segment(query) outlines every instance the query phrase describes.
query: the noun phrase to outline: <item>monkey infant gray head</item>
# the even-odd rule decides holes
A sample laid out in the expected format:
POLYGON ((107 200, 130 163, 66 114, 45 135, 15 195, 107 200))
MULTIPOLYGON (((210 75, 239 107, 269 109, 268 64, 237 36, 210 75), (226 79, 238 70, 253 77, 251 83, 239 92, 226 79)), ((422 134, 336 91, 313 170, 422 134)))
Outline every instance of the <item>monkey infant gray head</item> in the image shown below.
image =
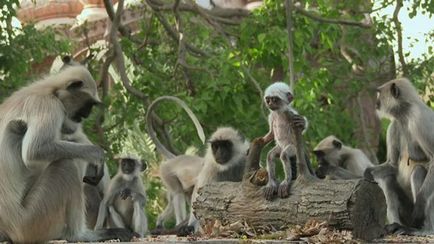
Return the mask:
POLYGON ((77 123, 81 122, 83 118, 87 118, 90 114, 92 107, 101 103, 97 93, 97 88, 95 80, 92 77, 89 71, 84 66, 70 66, 60 71, 59 73, 49 77, 50 81, 54 84, 54 89, 53 93, 63 104, 67 118, 77 123))
POLYGON ((333 135, 331 135, 322 140, 314 149, 314 153, 320 163, 329 163, 333 165, 337 166, 336 164, 340 159, 340 149, 341 151, 343 145, 341 141, 336 137, 333 135))
POLYGON ((122 156, 116 157, 118 161, 119 165, 119 172, 126 175, 136 175, 140 173, 142 171, 146 170, 147 166, 148 165, 144 162, 138 157, 134 155, 124 155, 126 156, 122 156))
POLYGON ((284 108, 288 105, 292 103, 293 99, 293 93, 291 88, 286 83, 282 82, 275 82, 266 88, 264 95, 264 101, 267 107, 272 111, 276 111, 284 108))
POLYGON ((239 132, 234 129, 230 127, 223 127, 216 130, 212 135, 209 141, 210 145, 207 154, 207 156, 213 157, 215 162, 218 164, 220 169, 224 170, 237 163, 244 157, 246 156, 249 145, 245 139, 239 132))
POLYGON ((377 88, 377 95, 376 106, 377 112, 380 117, 385 117, 391 119, 398 118, 408 113, 410 109, 411 104, 419 103, 420 99, 416 90, 407 78, 399 78, 388 82, 377 88))

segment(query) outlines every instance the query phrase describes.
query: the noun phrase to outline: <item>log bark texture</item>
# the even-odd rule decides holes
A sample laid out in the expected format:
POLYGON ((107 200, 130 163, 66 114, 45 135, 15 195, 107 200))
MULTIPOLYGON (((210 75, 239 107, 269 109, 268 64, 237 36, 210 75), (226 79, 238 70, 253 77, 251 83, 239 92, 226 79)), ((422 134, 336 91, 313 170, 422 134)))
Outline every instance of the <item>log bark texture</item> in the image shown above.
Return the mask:
POLYGON ((271 225, 277 229, 291 225, 304 225, 308 220, 313 219, 320 221, 326 221, 329 225, 338 229, 352 230, 353 237, 367 240, 371 240, 383 236, 386 217, 386 205, 383 193, 377 185, 362 179, 348 180, 320 180, 309 173, 308 166, 311 162, 306 160, 305 156, 304 142, 301 134, 302 128, 298 128, 293 122, 294 114, 288 113, 288 120, 292 127, 293 140, 297 150, 297 156, 298 178, 292 183, 289 197, 284 199, 276 198, 271 201, 265 199, 263 186, 269 180, 264 178, 263 169, 259 165, 261 151, 266 143, 264 138, 260 137, 253 140, 250 146, 243 182, 220 182, 207 185, 199 189, 197 198, 193 205, 195 215, 202 225, 209 220, 219 219, 223 225, 240 221, 244 221, 250 226, 256 228, 263 228, 271 225))
POLYGON ((371 240, 382 235, 386 218, 386 205, 382 191, 377 185, 363 180, 343 180, 303 182, 295 181, 291 189, 291 194, 289 198, 270 201, 265 200, 262 187, 259 187, 246 180, 242 182, 221 182, 208 185, 200 189, 199 196, 194 204, 195 216, 204 224, 206 220, 218 219, 224 224, 242 220, 252 227, 259 228, 271 225, 277 228, 284 226, 298 224, 303 225, 310 219, 315 219, 321 221, 327 221, 329 225, 338 229, 345 229, 352 230, 354 237, 366 240, 371 240))

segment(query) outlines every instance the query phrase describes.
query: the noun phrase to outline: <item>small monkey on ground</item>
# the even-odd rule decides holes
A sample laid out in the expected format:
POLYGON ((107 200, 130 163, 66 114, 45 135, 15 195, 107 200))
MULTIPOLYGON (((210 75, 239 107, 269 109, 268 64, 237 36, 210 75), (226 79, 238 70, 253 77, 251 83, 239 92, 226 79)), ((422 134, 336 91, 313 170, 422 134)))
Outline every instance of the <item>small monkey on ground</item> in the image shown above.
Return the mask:
MULTIPOLYGON (((198 196, 198 190, 202 187, 213 182, 230 181, 238 182, 242 180, 245 171, 247 154, 249 146, 249 142, 236 130, 230 127, 220 127, 211 136, 205 157, 204 165, 199 175, 192 194, 191 205, 192 206, 198 196)), ((191 207, 188 226, 180 228, 178 235, 183 236, 199 230, 200 226, 193 212, 193 207, 191 207)))
POLYGON ((319 166, 315 173, 319 178, 334 179, 350 179, 363 177, 364 172, 366 168, 374 166, 374 165, 360 149, 357 149, 346 146, 335 136, 331 135, 322 140, 314 149, 314 153, 317 157, 319 166))
POLYGON ((151 232, 156 233, 160 233, 165 221, 175 213, 176 225, 179 225, 187 219, 186 203, 190 201, 192 192, 200 172, 204 163, 204 158, 202 157, 191 155, 176 155, 169 150, 162 144, 158 138, 153 125, 152 115, 156 107, 163 101, 171 101, 181 106, 192 120, 195 126, 200 139, 203 143, 205 141, 205 137, 202 126, 200 124, 197 118, 185 102, 176 97, 170 96, 162 96, 153 101, 148 108, 146 116, 147 126, 148 133, 155 145, 158 152, 164 156, 165 160, 161 163, 159 173, 162 181, 167 190, 167 199, 168 203, 165 209, 157 218, 156 229, 151 232))
POLYGON ((136 156, 130 154, 129 156, 118 157, 119 166, 118 167, 118 172, 111 180, 107 190, 101 203, 99 209, 97 222, 95 226, 95 230, 102 229, 106 220, 110 227, 127 228, 133 231, 143 237, 148 230, 147 219, 144 210, 147 198, 140 173, 146 169, 147 165, 136 156))
MULTIPOLYGON (((263 138, 265 145, 274 139, 276 142, 276 146, 271 149, 267 155, 267 160, 268 182, 264 189, 264 195, 267 200, 271 200, 276 192, 281 199, 289 196, 290 184, 292 179, 296 178, 296 148, 293 139, 291 135, 292 131, 291 124, 287 117, 287 113, 291 113, 294 114, 293 122, 295 126, 303 129, 303 131, 307 128, 308 122, 305 117, 298 115, 297 111, 292 108, 291 104, 293 100, 293 93, 291 88, 286 83, 280 82, 275 82, 265 89, 264 100, 267 107, 270 111, 269 119, 269 131, 263 138), (279 156, 283 164, 285 178, 279 185, 276 178, 275 171, 275 158, 279 156)), ((310 163, 306 159, 308 168, 311 174, 313 173, 310 163)))

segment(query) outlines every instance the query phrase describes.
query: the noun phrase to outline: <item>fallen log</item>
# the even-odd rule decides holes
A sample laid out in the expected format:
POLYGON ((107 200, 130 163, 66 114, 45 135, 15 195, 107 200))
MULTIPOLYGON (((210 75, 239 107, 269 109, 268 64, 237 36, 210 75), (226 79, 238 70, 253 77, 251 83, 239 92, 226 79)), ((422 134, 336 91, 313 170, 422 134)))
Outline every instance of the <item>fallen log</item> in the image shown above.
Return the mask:
POLYGON ((209 184, 199 190, 199 196, 193 204, 195 215, 202 225, 211 220, 218 220, 223 224, 228 224, 244 220, 251 228, 264 228, 271 226, 277 229, 292 225, 303 225, 309 220, 327 221, 330 226, 339 229, 351 230, 355 238, 366 240, 371 240, 382 236, 386 218, 386 207, 384 195, 378 185, 361 179, 349 180, 327 180, 309 179, 300 175, 291 186, 290 196, 285 199, 275 199, 269 202, 264 198, 263 187, 267 180, 264 176, 264 170, 259 167, 260 153, 264 145, 262 139, 258 138, 252 142, 248 158, 246 174, 242 182, 224 182, 209 184))

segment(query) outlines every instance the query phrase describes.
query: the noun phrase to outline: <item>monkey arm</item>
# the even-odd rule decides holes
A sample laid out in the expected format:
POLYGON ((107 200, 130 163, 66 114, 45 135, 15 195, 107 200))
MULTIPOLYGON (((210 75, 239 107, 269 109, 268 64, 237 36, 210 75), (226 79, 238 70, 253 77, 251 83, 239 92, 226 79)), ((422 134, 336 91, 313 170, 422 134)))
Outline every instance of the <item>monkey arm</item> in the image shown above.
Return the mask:
POLYGON ((59 118, 52 118, 53 116, 46 115, 38 118, 31 118, 28 122, 28 130, 24 137, 23 142, 22 155, 26 165, 32 167, 35 162, 46 161, 51 162, 62 159, 73 159, 78 158, 90 161, 95 161, 103 159, 104 152, 99 146, 92 145, 59 140, 60 136, 60 129, 63 118, 60 116, 56 116, 59 118))
POLYGON ((269 130, 269 131, 266 135, 262 137, 264 145, 265 145, 272 141, 274 139, 273 122, 273 118, 271 113, 268 118, 269 130))

